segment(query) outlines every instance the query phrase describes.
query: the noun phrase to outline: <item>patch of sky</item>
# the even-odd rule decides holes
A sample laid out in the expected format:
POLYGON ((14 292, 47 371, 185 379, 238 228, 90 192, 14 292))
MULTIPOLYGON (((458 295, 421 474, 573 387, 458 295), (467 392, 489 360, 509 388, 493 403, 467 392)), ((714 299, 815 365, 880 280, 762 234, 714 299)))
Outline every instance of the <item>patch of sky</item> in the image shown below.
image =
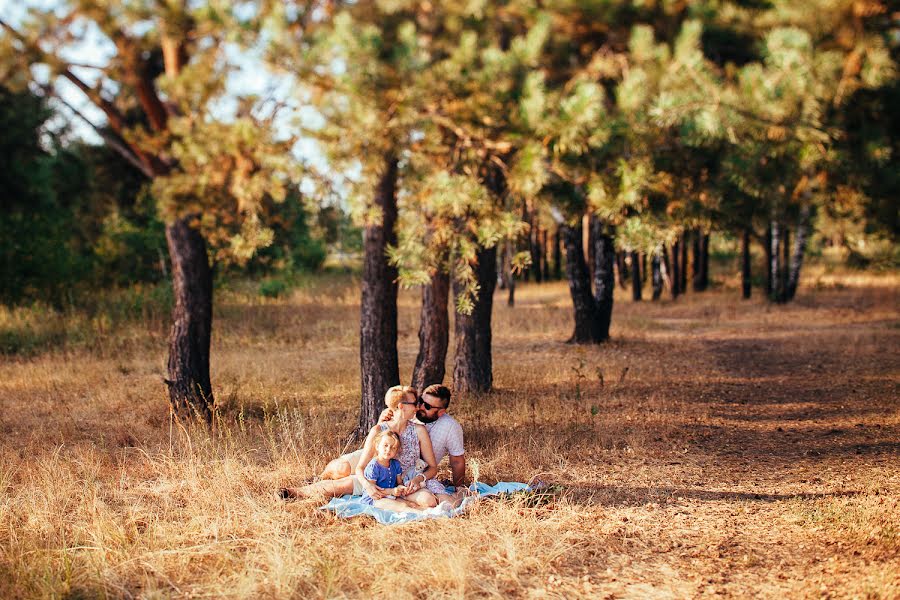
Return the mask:
MULTIPOLYGON (((297 134, 297 130, 316 131, 325 126, 325 117, 309 103, 309 93, 304 93, 299 82, 291 74, 274 73, 266 67, 261 48, 242 48, 235 44, 224 46, 224 61, 231 66, 226 83, 226 93, 210 107, 210 117, 227 121, 235 117, 241 97, 256 96, 261 99, 254 108, 254 116, 264 120, 275 114, 273 125, 283 140, 297 134)), ((34 78, 40 88, 35 91, 43 93, 43 86, 53 86, 59 98, 49 100, 58 113, 47 123, 47 129, 92 144, 103 143, 95 128, 106 126, 106 116, 75 85, 61 76, 52 81, 49 69, 43 65, 32 65, 34 78)), ((113 98, 121 91, 118 83, 103 77, 100 68, 106 67, 116 54, 115 46, 96 24, 88 20, 79 20, 66 43, 54 49, 62 59, 73 64, 71 71, 92 88, 99 84, 102 94, 109 99, 113 98)), ((361 178, 361 165, 354 165, 342 172, 332 171, 319 143, 311 137, 299 137, 292 150, 295 157, 330 180, 338 197, 346 198, 346 183, 361 178)), ((55 12, 62 16, 66 6, 54 0, 36 0, 24 3, 13 0, 0 0, 0 16, 14 26, 22 26, 30 10, 55 12)), ((235 16, 242 20, 255 17, 255 3, 247 2, 231 6, 235 16)), ((138 38, 151 32, 155 24, 151 19, 131 24, 128 33, 138 38)), ((346 72, 346 61, 336 58, 324 69, 338 75, 346 72)), ((197 40, 200 48, 211 48, 212 38, 197 40)), ((302 188, 311 191, 312 180, 308 179, 301 183, 302 188)), ((314 21, 320 18, 313 14, 314 21)))

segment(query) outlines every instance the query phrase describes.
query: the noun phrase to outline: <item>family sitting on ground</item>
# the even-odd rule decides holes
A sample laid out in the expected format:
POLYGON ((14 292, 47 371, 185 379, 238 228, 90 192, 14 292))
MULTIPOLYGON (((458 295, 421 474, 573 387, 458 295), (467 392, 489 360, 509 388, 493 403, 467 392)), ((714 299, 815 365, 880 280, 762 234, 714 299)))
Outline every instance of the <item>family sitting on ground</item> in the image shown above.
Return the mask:
POLYGON ((349 494, 362 497, 363 502, 382 509, 403 512, 421 512, 440 505, 452 507, 459 505, 465 492, 464 482, 466 469, 462 429, 458 422, 447 413, 451 397, 450 390, 441 384, 427 386, 420 398, 414 387, 394 386, 385 395, 386 408, 378 422, 370 431, 362 448, 333 460, 324 469, 316 482, 297 488, 285 488, 279 491, 282 498, 306 497, 324 500, 349 494), (447 455, 456 492, 451 492, 444 484, 436 479, 438 463, 447 455))

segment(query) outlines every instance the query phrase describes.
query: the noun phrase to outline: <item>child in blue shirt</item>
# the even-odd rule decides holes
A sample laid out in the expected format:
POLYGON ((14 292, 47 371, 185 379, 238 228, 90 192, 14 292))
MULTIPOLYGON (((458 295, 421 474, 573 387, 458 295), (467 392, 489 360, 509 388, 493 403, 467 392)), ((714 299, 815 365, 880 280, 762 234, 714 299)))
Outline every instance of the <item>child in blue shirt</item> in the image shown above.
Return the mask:
POLYGON ((375 449, 375 456, 367 465, 364 471, 365 479, 374 484, 388 495, 375 501, 366 491, 362 498, 362 502, 384 509, 405 512, 421 512, 418 507, 402 498, 407 492, 406 486, 402 485, 402 468, 396 457, 399 453, 401 444, 399 436, 391 430, 385 430, 378 433, 374 439, 375 449))

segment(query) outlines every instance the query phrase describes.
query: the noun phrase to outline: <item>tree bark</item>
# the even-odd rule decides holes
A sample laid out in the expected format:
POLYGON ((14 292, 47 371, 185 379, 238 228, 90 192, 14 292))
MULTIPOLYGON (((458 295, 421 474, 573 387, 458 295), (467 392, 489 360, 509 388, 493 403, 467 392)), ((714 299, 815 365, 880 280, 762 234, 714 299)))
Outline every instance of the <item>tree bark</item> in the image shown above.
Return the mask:
POLYGON ((790 230, 786 225, 782 225, 782 232, 781 246, 782 254, 780 280, 780 302, 787 302, 787 289, 789 276, 790 258, 790 230))
POLYGON ((630 252, 631 262, 632 295, 633 301, 642 301, 642 281, 640 265, 640 256, 638 252, 634 251, 630 252))
POLYGON ((707 265, 708 259, 708 251, 709 235, 698 229, 694 234, 693 243, 693 272, 692 287, 694 291, 699 292, 705 291, 708 286, 708 269, 707 265))
POLYGON ((771 274, 771 286, 772 288, 771 299, 776 302, 781 302, 783 297, 782 288, 781 265, 780 261, 781 257, 780 247, 781 241, 781 231, 780 224, 774 219, 771 224, 770 268, 771 274))
POLYGON ((800 273, 804 257, 806 244, 810 226, 811 209, 809 205, 804 205, 801 209, 798 221, 797 229, 793 253, 790 265, 790 272, 786 294, 788 302, 794 299, 799 282, 800 273))
POLYGON ((671 286, 672 298, 676 299, 681 292, 681 280, 680 253, 681 243, 677 238, 672 247, 672 257, 671 286))
POLYGON ((212 272, 207 254, 206 242, 196 226, 197 215, 189 215, 167 225, 165 229, 168 248, 171 260, 174 296, 173 323, 169 338, 169 350, 167 368, 169 399, 175 414, 182 417, 199 417, 209 425, 212 421, 214 402, 209 371, 212 316, 212 272))
POLYGON ((565 225, 560 226, 566 253, 566 273, 574 309, 574 330, 567 343, 587 344, 594 342, 594 322, 596 318, 595 302, 591 290, 591 283, 582 245, 583 233, 580 219, 573 226, 565 225))
POLYGON ((449 339, 449 324, 448 303, 450 284, 450 275, 439 269, 432 277, 431 283, 423 287, 419 334, 419 350, 413 372, 411 386, 420 391, 429 385, 443 383, 449 339))
MULTIPOLYGON (((456 347, 453 380, 454 389, 458 392, 481 393, 489 391, 492 385, 491 320, 493 297, 496 281, 496 246, 478 251, 475 267, 479 288, 473 311, 469 316, 455 312, 455 327, 456 347)), ((454 280, 453 286, 455 298, 463 291, 462 285, 454 280)))
POLYGON ((541 238, 541 232, 537 215, 532 215, 532 228, 530 236, 531 267, 533 270, 534 279, 536 283, 541 283, 543 280, 542 257, 542 251, 540 242, 541 238))
POLYGON ((542 266, 542 272, 544 280, 547 281, 551 280, 549 261, 548 231, 542 228, 541 233, 542 237, 541 242, 542 266))
POLYGON ((700 232, 699 235, 701 239, 701 291, 706 291, 709 286, 709 253, 710 233, 706 233, 700 232))
POLYGON ((663 284, 661 269, 660 265, 661 261, 660 257, 658 253, 654 253, 651 259, 651 269, 652 291, 652 300, 657 301, 660 297, 662 292, 663 284))
POLYGON ((562 276, 562 262, 561 239, 560 225, 556 230, 553 237, 553 264, 554 262, 553 270, 555 279, 560 280, 562 276))
POLYGON ((388 245, 396 244, 395 224, 397 217, 396 189, 398 170, 398 160, 390 154, 385 159, 384 171, 380 177, 373 202, 381 211, 382 221, 369 224, 364 228, 364 260, 362 282, 360 333, 361 401, 357 435, 365 435, 375 423, 384 405, 384 394, 389 387, 399 384, 399 372, 397 350, 397 269, 389 264, 387 254, 388 245))
POLYGON ((594 256, 594 271, 593 275, 595 308, 597 313, 593 335, 595 342, 601 342, 608 339, 613 307, 613 299, 615 284, 614 266, 615 258, 615 252, 612 234, 604 231, 603 223, 598 218, 594 217, 591 222, 595 249, 594 256))
POLYGON ((681 276, 680 289, 681 293, 685 293, 687 290, 688 262, 688 242, 689 238, 687 230, 682 234, 681 245, 681 276))
POLYGON ((661 255, 661 278, 663 287, 668 286, 671 290, 672 284, 671 264, 668 247, 664 243, 660 245, 661 255))
POLYGON ((628 271, 626 263, 625 252, 621 251, 616 253, 615 260, 615 266, 617 273, 618 283, 620 287, 624 289, 627 285, 628 271))
POLYGON ((767 226, 763 242, 766 265, 766 297, 772 300, 774 291, 772 265, 772 223, 770 222, 767 226))
POLYGON ((508 254, 505 246, 498 251, 497 289, 506 291, 507 287, 508 269, 505 267, 508 259, 508 254))
POLYGON ((532 243, 533 229, 534 226, 531 212, 527 210, 527 206, 523 203, 522 216, 522 221, 528 224, 528 236, 526 240, 527 246, 524 250, 528 251, 531 260, 531 264, 524 268, 521 273, 523 281, 527 282, 530 281, 534 273, 534 251, 532 243))
POLYGON ((745 299, 750 299, 752 294, 751 271, 751 257, 750 250, 751 236, 749 228, 745 228, 742 237, 742 254, 741 263, 742 285, 742 297, 745 299))
POLYGON ((501 266, 502 272, 502 277, 505 282, 505 286, 508 291, 507 304, 509 307, 513 307, 515 302, 515 297, 516 277, 512 269, 512 260, 514 251, 513 242, 508 238, 505 242, 503 252, 503 260, 501 266))

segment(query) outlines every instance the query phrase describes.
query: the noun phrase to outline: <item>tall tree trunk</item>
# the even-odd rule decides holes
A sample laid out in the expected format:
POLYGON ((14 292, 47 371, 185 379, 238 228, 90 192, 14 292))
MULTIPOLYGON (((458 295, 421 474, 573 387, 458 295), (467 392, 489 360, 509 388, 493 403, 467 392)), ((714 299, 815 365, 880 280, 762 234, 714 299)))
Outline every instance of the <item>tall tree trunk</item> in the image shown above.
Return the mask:
POLYGON ((677 238, 673 245, 672 250, 671 290, 673 299, 677 298, 681 291, 681 277, 680 256, 681 242, 677 238))
POLYGON ((505 243, 505 257, 504 268, 506 272, 508 290, 507 305, 513 308, 515 301, 516 275, 513 273, 511 261, 513 256, 514 249, 511 240, 507 239, 505 243))
POLYGON ((783 296, 781 286, 782 282, 781 273, 781 265, 780 261, 781 257, 780 247, 781 241, 781 233, 780 224, 774 219, 771 223, 771 243, 770 258, 771 284, 772 288, 771 299, 776 302, 781 302, 783 296))
POLYGON ((707 291, 709 284, 709 250, 710 234, 699 231, 698 235, 701 241, 700 248, 701 269, 700 274, 700 291, 707 291))
POLYGON ((522 221, 528 224, 528 236, 525 241, 527 245, 524 250, 528 251, 531 262, 532 263, 522 270, 522 279, 527 282, 530 281, 534 273, 534 252, 532 242, 534 224, 533 223, 532 213, 527 209, 527 205, 523 201, 522 216, 522 221))
POLYGON ((641 267, 641 281, 642 285, 646 284, 648 276, 647 259, 647 255, 644 253, 639 253, 639 260, 641 267))
POLYGON ((589 214, 585 214, 582 220, 582 226, 584 231, 583 238, 583 246, 585 250, 584 254, 586 258, 589 273, 592 281, 593 281, 595 265, 595 250, 594 229, 592 226, 593 216, 589 214))
POLYGON ((419 350, 413 372, 411 385, 421 392, 427 385, 443 383, 449 338, 449 326, 448 303, 450 284, 450 275, 438 269, 433 275, 430 284, 423 286, 419 334, 419 350))
POLYGON ((751 276, 751 257, 750 250, 751 236, 749 228, 745 228, 742 235, 742 256, 741 263, 742 285, 742 296, 745 300, 751 298, 752 291, 751 276))
POLYGON ((804 257, 806 244, 810 226, 811 209, 809 205, 804 205, 801 209, 798 221, 797 229, 793 253, 790 265, 790 272, 786 294, 788 301, 792 300, 795 296, 799 281, 800 273, 804 257))
POLYGON ((541 232, 537 215, 532 215, 532 229, 530 237, 530 248, 533 273, 535 282, 540 284, 543 280, 542 259, 541 245, 540 243, 541 237, 541 232))
POLYGON ((661 263, 660 255, 658 253, 654 253, 651 258, 651 264, 652 296, 652 300, 655 301, 659 299, 662 293, 663 283, 661 269, 660 265, 661 263))
POLYGON ((688 246, 689 236, 687 231, 685 231, 682 236, 681 243, 681 278, 680 287, 681 293, 685 293, 687 290, 688 264, 688 246))
POLYGON ((624 289, 627 285, 628 271, 626 263, 626 256, 624 251, 616 252, 615 261, 615 266, 617 273, 617 278, 619 286, 624 289))
POLYGON ((770 221, 766 229, 765 236, 763 242, 766 265, 766 297, 772 300, 774 292, 772 265, 773 264, 772 253, 772 222, 770 221))
POLYGON ((583 233, 581 219, 573 226, 565 225, 560 226, 566 253, 566 273, 574 309, 574 331, 568 341, 570 343, 585 344, 594 342, 594 322, 596 318, 595 303, 591 290, 591 283, 582 245, 583 233))
POLYGON ((630 252, 631 261, 632 297, 634 301, 642 301, 642 282, 640 264, 640 257, 638 252, 634 251, 630 252))
POLYGON ((669 286, 670 290, 672 286, 671 271, 671 263, 669 254, 669 250, 665 243, 660 245, 661 255, 661 278, 663 287, 669 286))
POLYGON ((396 244, 395 224, 397 217, 396 189, 398 170, 398 160, 393 156, 386 156, 383 172, 378 183, 373 204, 380 209, 382 218, 380 222, 367 224, 364 229, 363 240, 364 246, 360 330, 361 402, 357 433, 361 437, 375 424, 384 404, 384 394, 389 387, 399 384, 399 374, 397 348, 397 269, 389 264, 387 254, 388 245, 396 244))
POLYGON ((502 290, 507 289, 508 270, 505 268, 507 259, 506 247, 504 245, 498 252, 498 267, 497 271, 498 275, 497 280, 497 289, 502 290))
POLYGON ((189 215, 167 225, 165 229, 168 248, 171 259, 174 296, 173 323, 169 338, 169 350, 167 368, 167 381, 171 406, 176 414, 182 417, 199 417, 209 425, 212 421, 214 402, 210 378, 210 352, 213 287, 206 242, 194 222, 198 220, 197 215, 189 215))
MULTIPOLYGON (((475 267, 479 288, 473 311, 469 316, 455 312, 455 326, 456 348, 453 381, 454 391, 482 393, 489 391, 492 386, 491 317, 496 277, 496 251, 496 247, 479 250, 475 267)), ((454 280, 453 286, 455 298, 464 291, 462 285, 454 280)))
POLYGON ((595 308, 597 312, 593 334, 594 342, 602 342, 609 338, 609 332, 613 307, 613 298, 615 285, 614 272, 615 252, 612 234, 604 231, 603 222, 595 216, 591 222, 595 249, 594 256, 594 271, 593 275, 595 308))
POLYGON ((562 276, 562 262, 561 239, 560 225, 556 230, 553 237, 553 270, 555 279, 560 280, 562 276))
POLYGON ((692 289, 696 292, 703 291, 702 274, 702 239, 703 235, 699 229, 694 232, 693 239, 692 289))
POLYGON ((541 244, 542 266, 543 279, 548 282, 551 278, 549 263, 549 259, 548 232, 545 228, 541 230, 542 237, 541 244))
POLYGON ((787 290, 789 274, 790 258, 790 230, 786 225, 782 225, 782 238, 781 243, 782 255, 780 279, 780 302, 787 302, 787 290))

